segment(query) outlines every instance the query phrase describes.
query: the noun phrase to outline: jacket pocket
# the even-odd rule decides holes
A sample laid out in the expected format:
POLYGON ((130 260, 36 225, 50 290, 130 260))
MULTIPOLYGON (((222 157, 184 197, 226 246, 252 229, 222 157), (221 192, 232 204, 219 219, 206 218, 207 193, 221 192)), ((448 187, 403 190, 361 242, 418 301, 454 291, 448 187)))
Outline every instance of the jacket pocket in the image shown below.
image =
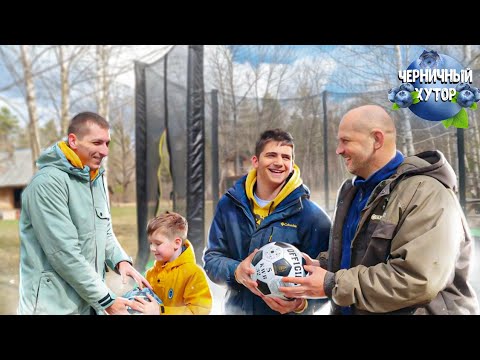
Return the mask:
POLYGON ((390 253, 391 245, 392 240, 395 234, 396 224, 381 221, 377 223, 368 225, 374 225, 375 227, 371 233, 370 240, 366 249, 365 254, 361 262, 362 265, 369 266, 373 266, 379 263, 386 262, 390 253))
POLYGON ((97 218, 104 220, 110 220, 110 214, 108 210, 104 207, 95 207, 95 210, 97 218))
POLYGON ((95 237, 98 248, 103 248, 105 242, 107 232, 108 232, 110 224, 110 213, 106 207, 97 207, 96 205, 95 210, 95 237))
POLYGON ((48 314, 53 315, 78 314, 80 308, 84 302, 74 290, 62 279, 54 271, 43 271, 39 280, 36 297, 34 314, 48 314))

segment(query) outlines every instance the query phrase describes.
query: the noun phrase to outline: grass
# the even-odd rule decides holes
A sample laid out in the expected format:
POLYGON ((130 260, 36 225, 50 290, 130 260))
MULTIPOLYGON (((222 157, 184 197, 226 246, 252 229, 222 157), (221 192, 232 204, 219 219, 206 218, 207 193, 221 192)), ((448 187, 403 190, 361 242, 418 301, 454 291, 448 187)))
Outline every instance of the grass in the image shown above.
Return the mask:
MULTIPOLYGON (((18 303, 18 285, 19 277, 18 273, 19 267, 19 244, 18 221, 0 221, 0 315, 15 314, 18 303)), ((136 206, 121 207, 112 207, 112 218, 114 231, 120 243, 129 255, 135 257, 137 250, 137 235, 136 206)), ((110 276, 113 282, 117 280, 110 276)), ((117 278, 118 276, 112 275, 117 278)))
POLYGON ((0 314, 15 314, 18 301, 18 284, 19 244, 18 221, 10 220, 0 221, 0 304, 0 314))
POLYGON ((136 206, 129 206, 127 207, 112 207, 112 218, 113 228, 116 236, 118 240, 125 250, 130 256, 135 257, 138 248, 137 243, 137 221, 136 206))

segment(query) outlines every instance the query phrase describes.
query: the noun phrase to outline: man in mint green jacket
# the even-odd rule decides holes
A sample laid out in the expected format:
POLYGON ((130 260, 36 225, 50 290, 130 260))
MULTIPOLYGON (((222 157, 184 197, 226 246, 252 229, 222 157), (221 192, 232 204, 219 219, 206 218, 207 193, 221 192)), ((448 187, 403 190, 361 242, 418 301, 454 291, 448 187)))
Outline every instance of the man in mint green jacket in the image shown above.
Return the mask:
POLYGON ((110 139, 108 122, 98 114, 87 112, 75 115, 70 124, 67 141, 61 141, 44 151, 37 161, 38 171, 22 194, 22 210, 20 220, 20 274, 18 314, 128 314, 127 308, 130 304, 129 300, 117 297, 105 284, 106 265, 120 274, 125 282, 127 276, 132 277, 141 287, 146 286, 151 288, 146 279, 133 268, 130 257, 125 253, 113 233, 109 206, 104 177, 104 170, 101 166, 102 159, 107 156, 110 139))

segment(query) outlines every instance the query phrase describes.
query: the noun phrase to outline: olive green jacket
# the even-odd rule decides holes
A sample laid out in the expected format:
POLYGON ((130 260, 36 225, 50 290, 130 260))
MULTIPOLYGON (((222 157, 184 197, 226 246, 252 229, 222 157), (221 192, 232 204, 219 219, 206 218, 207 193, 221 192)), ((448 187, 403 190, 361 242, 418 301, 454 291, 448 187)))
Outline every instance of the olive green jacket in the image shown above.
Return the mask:
POLYGON ((456 177, 451 167, 439 151, 431 151, 406 158, 391 178, 383 181, 376 187, 362 212, 358 227, 351 245, 351 268, 340 270, 343 223, 356 190, 351 179, 346 181, 339 191, 330 241, 328 257, 328 269, 324 289, 333 301, 332 312, 339 313, 339 306, 353 306, 353 314, 389 313, 420 314, 478 314, 478 304, 476 296, 468 280, 472 257, 472 237, 461 208, 454 192, 456 185, 456 177))

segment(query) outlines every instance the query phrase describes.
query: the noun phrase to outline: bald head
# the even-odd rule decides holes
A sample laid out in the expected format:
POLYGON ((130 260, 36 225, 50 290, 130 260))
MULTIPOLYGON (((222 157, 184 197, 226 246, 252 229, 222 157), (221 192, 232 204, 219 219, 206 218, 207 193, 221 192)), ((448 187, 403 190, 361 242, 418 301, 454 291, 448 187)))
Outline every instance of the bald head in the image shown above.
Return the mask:
POLYGON ((366 179, 373 173, 388 163, 396 155, 396 131, 394 121, 382 107, 374 105, 366 105, 354 109, 346 113, 340 123, 338 131, 338 141, 337 154, 342 156, 345 160, 347 168, 351 173, 362 177, 366 179))
POLYGON ((385 135, 393 138, 395 142, 396 132, 395 125, 393 120, 389 115, 382 107, 375 105, 365 105, 351 110, 346 113, 341 122, 352 127, 353 130, 362 132, 369 133, 376 129, 382 131, 385 135))

